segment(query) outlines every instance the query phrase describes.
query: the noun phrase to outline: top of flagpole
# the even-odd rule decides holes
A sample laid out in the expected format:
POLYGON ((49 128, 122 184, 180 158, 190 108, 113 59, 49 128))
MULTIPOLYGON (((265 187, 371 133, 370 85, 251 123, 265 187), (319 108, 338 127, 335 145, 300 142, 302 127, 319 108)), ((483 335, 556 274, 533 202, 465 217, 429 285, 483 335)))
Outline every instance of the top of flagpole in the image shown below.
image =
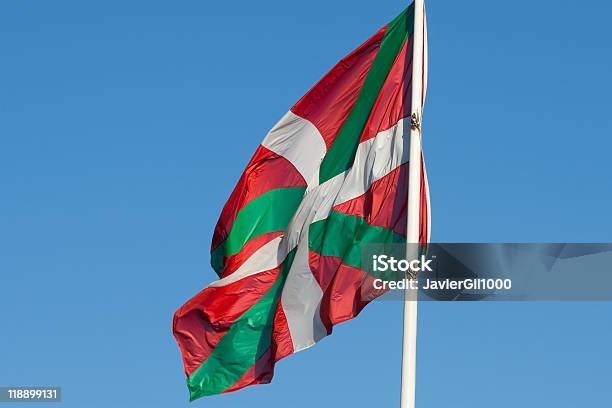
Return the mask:
POLYGON ((421 151, 422 121, 422 113, 424 98, 424 58, 425 54, 424 49, 424 0, 415 0, 412 66, 412 80, 410 138, 409 177, 407 212, 407 243, 419 244, 420 218, 421 151))

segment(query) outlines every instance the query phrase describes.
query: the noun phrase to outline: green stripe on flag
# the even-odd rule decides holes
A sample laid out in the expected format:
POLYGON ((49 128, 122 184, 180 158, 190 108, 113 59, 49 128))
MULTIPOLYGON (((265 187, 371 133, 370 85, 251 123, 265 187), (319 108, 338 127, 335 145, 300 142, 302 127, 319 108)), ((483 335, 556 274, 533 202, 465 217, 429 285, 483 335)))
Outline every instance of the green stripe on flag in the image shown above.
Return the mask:
POLYGON ((398 54, 408 37, 413 32, 414 24, 414 4, 407 8, 389 24, 379 50, 373 62, 357 99, 352 109, 321 164, 319 178, 320 184, 343 172, 352 166, 359 141, 381 88, 398 54))
POLYGON ((223 257, 238 254, 247 242, 256 237, 267 233, 285 230, 296 211, 304 195, 305 187, 288 187, 268 191, 254 199, 238 212, 229 234, 224 242, 214 249, 211 255, 211 263, 216 272, 220 274, 223 268, 223 257))
POLYGON ((269 348, 271 344, 274 318, 285 281, 292 264, 295 253, 294 249, 287 256, 283 262, 278 278, 272 287, 252 306, 234 322, 205 361, 187 380, 191 401, 204 396, 217 394, 221 393, 233 385, 244 375, 269 348))
POLYGON ((219 244, 211 253, 211 265, 217 274, 221 277, 224 266, 224 247, 223 243, 219 244))
POLYGON ((357 216, 332 211, 328 218, 314 223, 310 226, 309 235, 309 248, 323 256, 329 256, 342 258, 342 264, 362 269, 372 274, 371 262, 363 262, 362 257, 364 246, 368 245, 393 244, 405 244, 406 238, 386 228, 368 224, 365 219, 357 216))

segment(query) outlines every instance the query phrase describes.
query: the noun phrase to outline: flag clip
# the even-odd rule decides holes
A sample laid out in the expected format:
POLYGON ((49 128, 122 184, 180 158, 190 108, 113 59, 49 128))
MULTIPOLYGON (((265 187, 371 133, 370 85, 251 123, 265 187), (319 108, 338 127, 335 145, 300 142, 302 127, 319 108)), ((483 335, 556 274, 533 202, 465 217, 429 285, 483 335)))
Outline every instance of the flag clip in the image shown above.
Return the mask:
POLYGON ((411 116, 411 129, 414 130, 418 130, 420 133, 421 131, 421 121, 420 112, 413 112, 411 116))

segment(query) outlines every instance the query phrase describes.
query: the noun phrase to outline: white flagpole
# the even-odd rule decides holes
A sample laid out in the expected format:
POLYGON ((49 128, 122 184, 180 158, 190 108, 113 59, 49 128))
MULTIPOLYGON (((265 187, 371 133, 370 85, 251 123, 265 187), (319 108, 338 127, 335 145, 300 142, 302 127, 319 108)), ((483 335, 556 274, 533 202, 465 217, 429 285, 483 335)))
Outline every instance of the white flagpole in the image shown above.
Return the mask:
MULTIPOLYGON (((424 59, 424 0, 415 0, 412 70, 411 120, 407 217, 407 259, 415 259, 419 256, 418 249, 420 226, 420 197, 421 175, 421 118, 423 97, 424 59)), ((416 343, 417 321, 417 291, 406 288, 405 292, 403 326, 402 372, 401 377, 401 408, 415 408, 416 343)))

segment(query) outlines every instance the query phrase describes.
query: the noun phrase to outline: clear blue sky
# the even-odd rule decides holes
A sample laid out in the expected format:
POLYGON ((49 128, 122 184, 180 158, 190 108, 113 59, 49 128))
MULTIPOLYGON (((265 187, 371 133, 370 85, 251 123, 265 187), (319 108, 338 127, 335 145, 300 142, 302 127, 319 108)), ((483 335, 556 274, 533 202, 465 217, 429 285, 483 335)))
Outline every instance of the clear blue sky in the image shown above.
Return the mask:
MULTIPOLYGON (((172 312, 215 277, 208 265, 210 239, 218 214, 245 165, 269 128, 338 60, 405 8, 406 1, 318 0, 302 1, 1 1, 0 12, 0 385, 62 385, 66 407, 188 407, 180 356, 170 331, 172 312)), ((425 145, 432 197, 434 241, 612 242, 612 161, 612 80, 611 5, 605 0, 520 2, 431 0, 428 6, 430 45, 430 83, 425 120, 425 145)), ((427 303, 420 306, 417 399, 419 407, 602 407, 611 404, 612 303, 427 303)), ((214 407, 275 406, 399 406, 401 303, 381 302, 370 305, 357 320, 338 326, 334 334, 315 347, 279 362, 273 384, 197 401, 192 406, 214 407)))

